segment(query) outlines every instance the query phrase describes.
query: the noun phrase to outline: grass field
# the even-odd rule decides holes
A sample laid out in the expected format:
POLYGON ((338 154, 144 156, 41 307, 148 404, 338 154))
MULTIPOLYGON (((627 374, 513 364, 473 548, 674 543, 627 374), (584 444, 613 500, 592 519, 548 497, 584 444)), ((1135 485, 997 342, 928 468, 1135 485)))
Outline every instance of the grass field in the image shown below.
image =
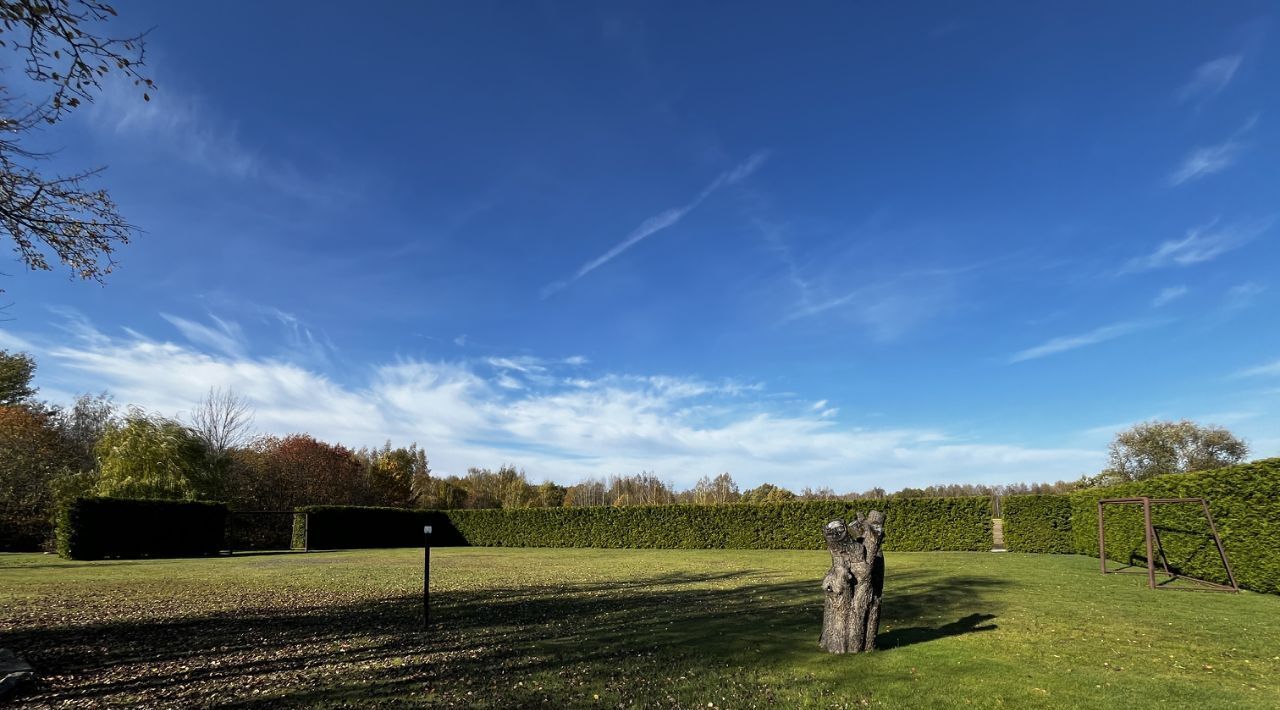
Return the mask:
POLYGON ((817 650, 827 553, 796 551, 693 551, 454 548, 433 550, 432 629, 420 630, 421 551, 402 550, 252 555, 194 560, 71 562, 40 555, 0 554, 0 646, 16 649, 44 674, 17 704, 191 706, 251 704, 368 706, 780 707, 1280 707, 1280 596, 1147 591, 1143 577, 1097 575, 1097 560, 1082 557, 967 553, 901 553, 888 555, 880 652, 836 657, 817 650))

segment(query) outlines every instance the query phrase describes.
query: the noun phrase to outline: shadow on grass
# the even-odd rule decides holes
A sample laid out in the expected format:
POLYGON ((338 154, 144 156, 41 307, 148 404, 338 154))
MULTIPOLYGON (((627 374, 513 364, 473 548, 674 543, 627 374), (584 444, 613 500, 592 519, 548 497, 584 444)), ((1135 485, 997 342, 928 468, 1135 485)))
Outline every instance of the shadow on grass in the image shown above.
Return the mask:
MULTIPOLYGON (((693 669, 731 668, 742 674, 817 654, 823 602, 820 581, 772 581, 765 572, 736 572, 719 574, 678 574, 600 583, 432 592, 432 628, 422 631, 421 596, 370 597, 329 601, 247 598, 239 611, 156 619, 108 619, 88 624, 25 629, 4 634, 2 644, 26 655, 44 679, 19 702, 131 703, 188 705, 254 703, 385 705, 426 699, 442 705, 473 705, 483 692, 491 704, 508 706, 570 700, 596 684, 615 689, 623 702, 667 704, 672 678, 693 669)), ((994 578, 961 578, 906 571, 886 579, 880 646, 888 649, 991 628, 980 624, 994 617, 984 594, 1008 583, 994 578), (972 612, 957 621, 934 628, 919 625, 920 619, 972 612)))
POLYGON ((981 625, 986 621, 996 618, 994 614, 973 613, 963 617, 954 622, 936 627, 917 627, 899 628, 878 635, 878 647, 886 650, 904 646, 936 640, 941 638, 969 633, 993 630, 998 627, 994 624, 981 625))
POLYGON ((261 556, 285 556, 296 555, 319 554, 329 551, 315 550, 285 549, 235 549, 234 552, 224 554, 225 557, 232 558, 254 557, 261 556))
POLYGON ((87 561, 69 561, 54 557, 48 562, 43 562, 0 564, 0 570, 24 570, 51 569, 66 570, 80 568, 90 568, 105 569, 109 567, 128 567, 146 564, 178 564, 188 561, 193 558, 169 557, 161 557, 137 559, 110 559, 87 561))
MULTIPOLYGON (((1225 584, 1230 581, 1217 549, 1214 539, 1207 528, 1200 530, 1181 528, 1164 525, 1154 525, 1157 546, 1154 562, 1158 575, 1163 576, 1166 568, 1175 576, 1201 577, 1213 583, 1225 584)), ((1127 553, 1114 554, 1108 549, 1108 558, 1120 562, 1122 566, 1110 572, 1145 574, 1148 562, 1145 550, 1145 537, 1135 541, 1127 553)))
POLYGON ((311 554, 320 554, 337 551, 323 550, 304 551, 300 550, 278 549, 280 550, 236 550, 234 554, 220 553, 197 558, 186 556, 168 556, 117 558, 108 558, 96 560, 68 560, 50 555, 49 561, 8 563, 4 562, 4 558, 0 557, 0 569, 49 569, 102 568, 109 566, 133 566, 164 563, 177 564, 188 562, 194 559, 206 560, 220 557, 230 559, 261 556, 285 556, 311 554))

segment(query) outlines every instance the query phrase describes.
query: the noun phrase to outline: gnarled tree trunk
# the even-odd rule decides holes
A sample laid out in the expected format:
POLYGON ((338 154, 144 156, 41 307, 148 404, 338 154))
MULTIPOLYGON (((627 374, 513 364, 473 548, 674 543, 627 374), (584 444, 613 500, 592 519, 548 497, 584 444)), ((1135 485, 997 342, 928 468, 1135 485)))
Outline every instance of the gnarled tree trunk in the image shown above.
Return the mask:
POLYGON ((853 522, 834 520, 825 525, 823 533, 832 556, 832 565, 823 581, 826 597, 820 646, 831 653, 855 653, 874 650, 879 621, 880 603, 883 591, 884 565, 881 549, 884 533, 884 513, 872 510, 865 519, 859 512, 853 522))

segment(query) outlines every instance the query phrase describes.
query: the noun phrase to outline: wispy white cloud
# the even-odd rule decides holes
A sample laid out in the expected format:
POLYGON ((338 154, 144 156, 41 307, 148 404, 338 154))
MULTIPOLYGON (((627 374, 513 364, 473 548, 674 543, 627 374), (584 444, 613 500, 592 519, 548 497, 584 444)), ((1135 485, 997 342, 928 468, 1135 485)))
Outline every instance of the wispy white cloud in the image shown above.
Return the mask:
POLYGON ((12 351, 28 351, 32 349, 32 344, 25 339, 4 330, 0 330, 0 349, 12 351))
POLYGON ((1011 364, 1036 359, 1112 340, 1156 324, 1152 322, 1121 322, 1100 327, 1082 334, 1056 337, 1036 346, 1015 353, 1007 360, 1011 364))
POLYGON ((225 354, 237 357, 244 356, 244 338, 242 328, 236 323, 208 314, 213 326, 206 325, 180 317, 162 313, 161 316, 176 327, 184 337, 193 343, 210 348, 225 354))
POLYGON ((1244 56, 1238 53, 1217 58, 1206 62, 1197 67, 1190 78, 1176 93, 1178 100, 1183 102, 1210 97, 1220 92, 1230 84, 1241 64, 1244 56))
POLYGON ((1243 246, 1269 229, 1274 220, 1269 218, 1249 224, 1222 224, 1216 219, 1202 226, 1189 229, 1183 239, 1164 241, 1150 254, 1132 259, 1123 266, 1119 273, 1124 274, 1173 267, 1186 267, 1210 261, 1228 252, 1243 246))
POLYGON ((1259 418, 1265 416, 1265 412, 1254 410, 1229 410, 1223 411, 1211 412, 1195 416, 1192 420, 1215 425, 1226 425, 1239 423, 1259 418))
MULTIPOLYGON (((1093 427, 1077 432, 1087 440, 1103 441, 1113 439, 1116 434, 1131 429, 1139 424, 1162 421, 1186 419, 1212 425, 1234 425, 1258 419, 1266 416, 1265 412, 1254 410, 1237 409, 1220 411, 1183 413, 1155 412, 1143 417, 1125 422, 1093 427)), ((1268 451, 1270 447, 1265 447, 1257 451, 1268 451)))
MULTIPOLYGON (((92 329, 60 343, 37 343, 43 384, 62 392, 111 390, 120 400, 172 415, 187 411, 213 386, 231 387, 253 402, 258 426, 268 433, 307 431, 323 439, 353 445, 376 444, 388 439, 425 444, 435 469, 445 473, 514 461, 536 476, 570 483, 585 476, 651 470, 687 486, 706 473, 729 471, 745 486, 767 481, 798 488, 819 481, 842 490, 860 490, 877 485, 889 488, 949 481, 1001 482, 1026 478, 1073 478, 1102 464, 1099 451, 973 441, 930 428, 855 428, 840 423, 832 406, 816 410, 802 402, 773 400, 757 385, 658 375, 601 375, 592 379, 556 377, 547 384, 507 387, 519 370, 494 370, 489 363, 402 361, 362 368, 360 380, 343 384, 293 363, 227 354, 133 335, 112 338, 92 329)), ((551 371, 573 367, 556 360, 546 360, 551 371)))
POLYGON ((858 289, 844 295, 819 301, 811 304, 807 299, 795 310, 788 315, 786 320, 794 320, 814 316, 850 303, 864 294, 865 289, 858 289))
POLYGON ((649 236, 675 225, 721 188, 735 184, 747 178, 759 169, 768 157, 768 152, 759 151, 737 166, 720 174, 691 201, 682 206, 668 209, 645 220, 623 240, 600 256, 586 263, 567 279, 548 284, 541 290, 543 299, 562 290, 615 258, 649 236))
POLYGON ((499 370, 512 370, 522 373, 536 373, 545 372, 547 368, 541 359, 529 356, 521 356, 517 357, 493 357, 487 358, 486 363, 499 370))
MULTIPOLYGON (((788 242, 788 227, 784 224, 765 219, 759 215, 751 215, 751 222, 762 238, 767 248, 786 268, 786 277, 798 297, 798 308, 806 308, 811 306, 815 291, 815 285, 812 279, 805 277, 803 269, 788 242)), ((765 200, 757 195, 753 209, 758 212, 762 211, 765 200)))
POLYGON ((1280 376, 1280 360, 1270 363, 1243 370, 1236 374, 1240 377, 1253 377, 1280 376))
POLYGON ((561 359, 551 359, 525 355, 517 356, 493 356, 485 358, 481 361, 490 367, 496 373, 498 385, 505 389, 512 390, 530 387, 544 387, 563 380, 557 377, 556 372, 564 368, 579 368, 590 362, 584 356, 576 355, 561 359))
POLYGON ((872 339, 879 342, 889 342, 894 340, 948 309, 956 307, 957 276, 977 270, 979 266, 964 266, 953 268, 911 269, 893 277, 858 286, 845 294, 824 299, 817 295, 818 289, 814 288, 803 293, 800 303, 782 320, 786 323, 830 313, 851 321, 866 330, 872 339))
POLYGON ((780 325, 821 317, 824 323, 841 322, 864 330, 872 340, 883 343, 897 340, 938 316, 963 305, 960 296, 967 278, 990 266, 992 261, 946 266, 906 266, 868 261, 865 245, 879 241, 912 241, 913 227, 907 227, 890 234, 886 223, 891 210, 878 208, 862 222, 848 227, 843 237, 805 250, 793 245, 792 225, 767 218, 768 198, 754 193, 749 203, 749 217, 769 254, 775 257, 782 268, 771 279, 765 279, 759 292, 764 306, 780 325))
POLYGON ((525 385, 507 373, 501 373, 495 382, 498 386, 506 389, 515 390, 524 389, 525 385))
POLYGON ((284 343, 286 347, 286 353, 291 359, 316 365, 329 366, 337 349, 329 338, 322 330, 314 329, 299 317, 275 307, 262 307, 262 311, 277 322, 285 330, 284 343))
POLYGON ((1162 413, 1156 413, 1149 416, 1139 419, 1123 422, 1096 426, 1081 430, 1077 433, 1089 439, 1102 438, 1110 439, 1118 432, 1134 427, 1133 426, 1142 422, 1153 421, 1167 418, 1162 413))
POLYGON ((1220 144, 1193 149, 1167 178, 1168 185, 1175 187, 1200 178, 1220 172, 1234 164, 1246 145, 1241 140, 1242 136, 1253 129, 1258 120, 1258 116, 1254 115, 1226 141, 1220 144))
POLYGON ((257 177, 262 168, 261 161, 257 154, 243 145, 234 126, 212 120, 212 111, 201 99, 184 95, 173 87, 157 93, 148 101, 144 101, 129 83, 113 81, 106 83, 100 96, 89 111, 94 126, 121 136, 141 138, 153 144, 159 144, 177 157, 210 172, 237 178, 257 177))
POLYGON ((1194 149, 1168 177, 1168 183, 1172 186, 1178 186, 1192 180, 1222 171, 1234 163, 1240 151, 1240 144, 1232 139, 1222 144, 1194 149))
POLYGON ((1184 285, 1180 285, 1173 287, 1167 287, 1161 290, 1152 301, 1152 307, 1162 307, 1186 295, 1190 290, 1184 285))
POLYGON ((92 128, 115 138, 131 140, 148 149, 162 151, 171 158, 185 162, 207 173, 230 179, 252 181, 291 196, 310 200, 331 201, 346 198, 346 189, 327 183, 287 162, 267 156, 263 151, 250 147, 241 138, 236 124, 220 116, 219 112, 201 97, 183 92, 168 82, 146 102, 128 82, 104 81, 103 91, 87 113, 92 128))
POLYGON ((1246 308, 1252 305, 1258 297, 1267 290, 1267 286, 1254 282, 1246 282, 1229 288, 1225 297, 1224 306, 1228 309, 1232 310, 1246 308))

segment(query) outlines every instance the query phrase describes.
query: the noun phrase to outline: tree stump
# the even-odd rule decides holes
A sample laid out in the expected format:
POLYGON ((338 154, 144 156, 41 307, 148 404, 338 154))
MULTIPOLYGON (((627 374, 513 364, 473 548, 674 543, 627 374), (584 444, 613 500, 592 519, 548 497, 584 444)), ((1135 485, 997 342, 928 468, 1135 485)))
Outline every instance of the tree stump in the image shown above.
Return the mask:
POLYGON ((833 520, 825 526, 823 533, 832 558, 832 565, 822 583, 826 596, 820 646, 830 653, 856 653, 874 650, 878 630, 881 599, 883 591, 884 563, 881 547, 884 535, 884 513, 872 510, 865 518, 859 512, 854 521, 833 520))

